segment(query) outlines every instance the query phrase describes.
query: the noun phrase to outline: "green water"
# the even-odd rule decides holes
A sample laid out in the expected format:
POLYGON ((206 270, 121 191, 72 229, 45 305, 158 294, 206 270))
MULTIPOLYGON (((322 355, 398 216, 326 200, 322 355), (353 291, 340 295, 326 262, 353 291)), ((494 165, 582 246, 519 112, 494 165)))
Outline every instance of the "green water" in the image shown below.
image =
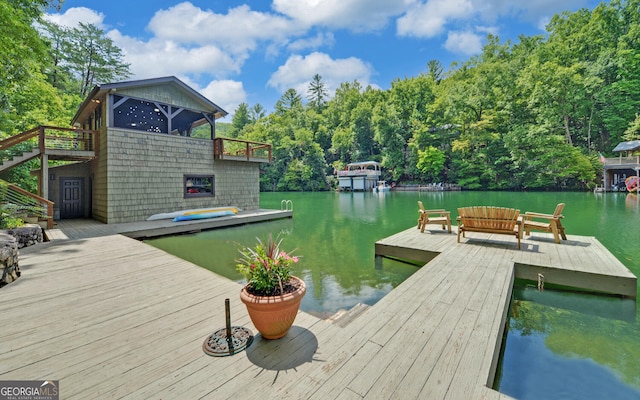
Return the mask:
MULTIPOLYGON (((179 236, 149 240, 151 244, 239 282, 243 279, 235 270, 234 262, 239 245, 253 245, 256 236, 264 238, 270 232, 283 234, 285 249, 296 249, 294 254, 302 256, 293 273, 305 280, 309 289, 301 306, 302 310, 326 317, 341 309, 347 309, 358 303, 373 304, 417 270, 416 266, 386 259, 382 269, 374 269, 374 242, 417 224, 417 200, 422 200, 426 208, 446 208, 455 216, 457 207, 480 205, 515 207, 522 211, 553 212, 557 203, 566 202, 563 224, 569 235, 595 236, 634 273, 640 276, 640 201, 637 195, 618 193, 597 194, 583 193, 446 192, 440 193, 396 192, 375 194, 322 192, 318 193, 261 193, 261 208, 280 209, 282 199, 293 200, 295 218, 179 236)), ((640 324, 634 302, 597 296, 519 288, 514 291, 514 306, 508 322, 509 328, 496 386, 502 392, 520 399, 599 399, 603 398, 640 399, 640 324)))

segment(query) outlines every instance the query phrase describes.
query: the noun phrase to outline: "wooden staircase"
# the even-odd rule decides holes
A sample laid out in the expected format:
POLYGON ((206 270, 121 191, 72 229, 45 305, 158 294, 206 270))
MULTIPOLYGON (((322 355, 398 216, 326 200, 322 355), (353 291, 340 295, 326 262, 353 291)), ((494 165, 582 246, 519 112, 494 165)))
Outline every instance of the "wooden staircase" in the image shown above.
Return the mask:
POLYGON ((47 220, 48 227, 53 228, 53 203, 45 198, 48 191, 48 160, 69 161, 87 161, 95 158, 96 154, 98 131, 46 126, 40 126, 0 141, 0 153, 2 158, 0 162, 0 172, 6 171, 18 165, 38 157, 41 162, 40 172, 42 176, 39 182, 38 196, 7 182, 0 182, 0 188, 4 188, 0 193, 13 194, 10 198, 2 197, 0 201, 32 209, 41 210, 38 216, 47 220))
POLYGON ((0 161, 0 172, 5 171, 27 161, 39 156, 45 156, 49 160, 76 161, 85 161, 95 158, 96 141, 98 132, 93 130, 85 130, 46 126, 40 126, 0 141, 0 151, 15 153, 0 161))
POLYGON ((8 159, 0 160, 0 172, 10 169, 14 167, 32 159, 40 155, 40 149, 34 149, 34 150, 23 153, 17 156, 14 156, 8 159))

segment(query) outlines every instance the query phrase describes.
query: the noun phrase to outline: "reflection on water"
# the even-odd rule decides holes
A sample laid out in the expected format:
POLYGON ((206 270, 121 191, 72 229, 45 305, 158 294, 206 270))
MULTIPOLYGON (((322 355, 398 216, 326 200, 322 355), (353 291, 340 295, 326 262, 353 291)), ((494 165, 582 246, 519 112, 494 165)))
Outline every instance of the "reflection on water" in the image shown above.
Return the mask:
POLYGON ((635 319, 634 301, 608 297, 551 291, 539 292, 535 289, 521 290, 516 289, 509 320, 507 337, 495 387, 503 393, 521 400, 534 399, 640 399, 640 331, 637 324, 625 322, 628 318, 635 319))
POLYGON ((410 227, 417 221, 417 202, 405 213, 401 206, 392 209, 401 209, 402 213, 393 213, 390 208, 395 202, 390 193, 376 194, 369 192, 333 193, 291 193, 263 195, 262 208, 278 209, 282 199, 293 199, 295 218, 202 232, 195 234, 160 238, 147 241, 153 245, 235 281, 242 282, 244 278, 234 269, 239 246, 252 246, 258 237, 264 238, 270 233, 282 235, 284 249, 295 249, 293 254, 300 256, 301 261, 294 265, 294 274, 304 279, 307 285, 307 293, 301 304, 301 310, 323 316, 329 316, 341 309, 349 309, 359 303, 372 305, 416 271, 417 266, 385 259, 382 269, 375 269, 373 249, 375 241, 410 227))

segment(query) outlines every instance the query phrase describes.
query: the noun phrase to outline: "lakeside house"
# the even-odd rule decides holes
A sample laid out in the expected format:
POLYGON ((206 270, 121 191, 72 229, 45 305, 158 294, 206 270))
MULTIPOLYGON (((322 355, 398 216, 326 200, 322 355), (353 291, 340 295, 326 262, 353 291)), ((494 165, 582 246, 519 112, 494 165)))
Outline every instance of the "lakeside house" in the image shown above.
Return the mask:
POLYGON ((619 153, 619 157, 611 158, 600 157, 603 164, 603 185, 606 190, 610 190, 615 183, 622 182, 627 178, 631 176, 640 176, 640 140, 620 142, 612 151, 619 153))
POLYGON ((263 143, 216 137, 215 121, 228 113, 177 78, 165 77, 105 84, 94 87, 77 111, 71 123, 74 128, 39 127, 4 140, 0 148, 5 149, 28 142, 34 143, 33 149, 0 167, 2 171, 38 156, 41 161, 41 170, 31 172, 38 177, 38 195, 53 202, 54 219, 91 218, 104 223, 115 223, 141 221, 153 214, 178 210, 232 205, 248 211, 259 208, 259 165, 271 159, 271 146, 263 143), (49 166, 49 160, 74 161, 60 166, 49 166))

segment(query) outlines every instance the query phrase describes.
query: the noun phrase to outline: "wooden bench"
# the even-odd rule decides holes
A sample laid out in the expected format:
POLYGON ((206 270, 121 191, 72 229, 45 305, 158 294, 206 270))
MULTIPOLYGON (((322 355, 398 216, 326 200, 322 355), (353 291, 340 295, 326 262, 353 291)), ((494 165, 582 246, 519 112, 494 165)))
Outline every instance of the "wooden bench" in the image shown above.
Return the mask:
POLYGON ((516 237, 518 250, 520 247, 520 243, 522 228, 522 221, 519 217, 521 211, 517 209, 485 206, 475 206, 471 207, 458 208, 458 215, 457 219, 458 225, 458 242, 460 242, 460 235, 465 238, 465 232, 479 232, 512 235, 516 237))

